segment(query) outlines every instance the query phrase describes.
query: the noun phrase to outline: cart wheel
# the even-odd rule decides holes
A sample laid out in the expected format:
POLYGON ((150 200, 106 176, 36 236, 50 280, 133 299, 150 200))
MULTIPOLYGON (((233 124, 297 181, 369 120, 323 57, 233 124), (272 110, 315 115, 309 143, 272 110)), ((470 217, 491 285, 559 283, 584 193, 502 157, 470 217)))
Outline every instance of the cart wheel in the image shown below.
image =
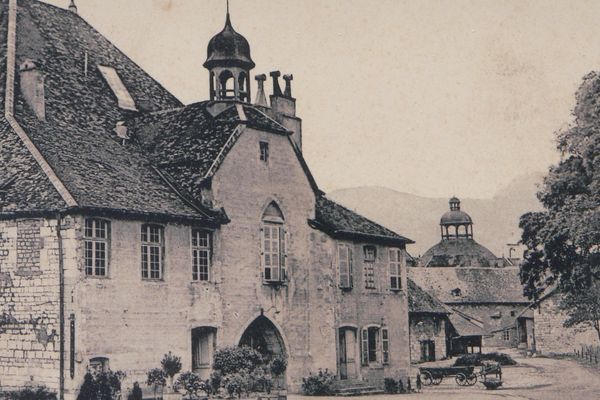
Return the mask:
POLYGON ((431 373, 428 371, 423 371, 421 374, 422 383, 425 387, 426 386, 432 385, 433 381, 431 373))
POLYGON ((469 375, 471 376, 466 377, 466 383, 468 386, 472 386, 476 384, 477 382, 477 375, 475 374, 469 375))
POLYGON ((438 385, 442 382, 443 378, 443 376, 438 376, 440 377, 433 377, 432 380, 433 385, 438 385))
POLYGON ((462 373, 460 373, 456 375, 455 379, 456 383, 460 386, 464 386, 466 384, 467 380, 466 376, 462 373))

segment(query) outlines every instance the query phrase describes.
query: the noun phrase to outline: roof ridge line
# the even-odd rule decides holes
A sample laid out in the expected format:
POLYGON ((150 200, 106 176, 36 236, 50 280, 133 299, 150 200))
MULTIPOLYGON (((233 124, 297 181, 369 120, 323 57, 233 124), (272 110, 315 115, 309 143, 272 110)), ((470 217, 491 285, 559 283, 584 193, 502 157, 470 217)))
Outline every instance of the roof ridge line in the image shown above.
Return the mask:
POLYGON ((214 175, 214 174, 222 162, 225 156, 228 151, 233 145, 237 140, 243 131, 244 123, 239 123, 225 143, 221 148, 217 156, 202 179, 206 179, 214 175))
POLYGON ((17 7, 17 0, 9 0, 7 43, 7 68, 5 106, 5 118, 11 127, 23 143, 57 191, 65 203, 70 207, 74 207, 78 206, 77 202, 57 175, 38 149, 18 122, 14 117, 14 95, 16 60, 16 41, 17 7))

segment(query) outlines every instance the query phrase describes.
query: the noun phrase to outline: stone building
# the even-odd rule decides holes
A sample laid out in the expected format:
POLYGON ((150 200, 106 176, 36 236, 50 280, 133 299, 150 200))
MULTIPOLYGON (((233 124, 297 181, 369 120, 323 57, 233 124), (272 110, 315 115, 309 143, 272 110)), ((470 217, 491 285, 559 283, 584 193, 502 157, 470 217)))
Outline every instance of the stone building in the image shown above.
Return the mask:
POLYGON ((248 343, 268 355, 285 354, 289 360, 285 380, 290 391, 298 390, 302 377, 322 367, 336 372, 341 382, 361 380, 380 386, 385 376, 407 376, 409 366, 408 300, 406 290, 405 246, 411 241, 325 198, 303 159, 301 121, 296 115, 290 75, 284 76, 285 88, 279 87, 279 73, 272 72, 273 90, 267 102, 264 75, 258 75, 257 103, 250 104, 253 62, 248 41, 234 30, 228 14, 224 29, 209 41, 205 67, 209 70, 210 100, 185 106, 79 16, 74 5, 65 10, 34 0, 0 0, 0 68, 5 116, 0 123, 0 382, 4 390, 42 383, 59 393, 60 398, 74 398, 87 369, 106 368, 127 372, 126 388, 134 381, 144 382, 146 373, 169 351, 182 357, 183 368, 207 376, 215 348, 248 343))
POLYGON ((547 293, 538 300, 532 310, 535 333, 535 346, 533 349, 536 353, 548 355, 557 354, 572 354, 576 351, 581 351, 582 346, 598 345, 598 337, 596 332, 591 326, 580 325, 567 328, 563 324, 567 320, 568 316, 566 312, 560 309, 560 301, 561 295, 559 291, 549 289, 547 293))
POLYGON ((441 359, 447 356, 446 346, 449 339, 449 325, 448 317, 449 313, 444 304, 423 290, 410 279, 408 279, 409 309, 410 337, 410 345, 411 361, 416 362, 433 361, 441 359))
POLYGON ((531 322, 521 312, 531 303, 523 296, 517 267, 513 266, 511 260, 498 257, 485 247, 474 240, 473 219, 460 208, 460 200, 454 197, 449 200, 450 210, 442 215, 440 220, 441 234, 441 241, 425 252, 415 267, 409 269, 409 276, 416 284, 448 306, 452 312, 450 321, 457 331, 454 335, 448 350, 451 354, 459 353, 476 347, 495 346, 504 346, 517 347, 523 340, 527 341, 527 329, 531 329, 531 322), (459 325, 464 332, 460 333, 459 325), (522 317, 519 325, 518 317, 522 317))

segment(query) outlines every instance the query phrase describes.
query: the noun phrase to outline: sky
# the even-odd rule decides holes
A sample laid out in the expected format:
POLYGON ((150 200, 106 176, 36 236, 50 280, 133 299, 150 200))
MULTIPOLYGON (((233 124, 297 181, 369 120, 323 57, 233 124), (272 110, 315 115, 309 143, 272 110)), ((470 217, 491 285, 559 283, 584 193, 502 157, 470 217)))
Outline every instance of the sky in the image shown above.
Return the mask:
MULTIPOLYGON (((303 153, 318 183, 324 191, 357 186, 382 186, 423 196, 489 198, 519 176, 547 171, 548 166, 560 160, 554 144, 554 132, 570 124, 575 92, 584 74, 600 68, 600 2, 594 1, 374 0, 229 0, 233 27, 248 39, 256 66, 253 75, 276 70, 294 75, 293 94, 297 99, 297 115, 303 119, 303 153)), ((78 13, 186 104, 208 99, 208 72, 202 67, 209 39, 223 28, 226 0, 77 0, 78 13)), ((66 7, 70 0, 47 0, 51 4, 66 7)))

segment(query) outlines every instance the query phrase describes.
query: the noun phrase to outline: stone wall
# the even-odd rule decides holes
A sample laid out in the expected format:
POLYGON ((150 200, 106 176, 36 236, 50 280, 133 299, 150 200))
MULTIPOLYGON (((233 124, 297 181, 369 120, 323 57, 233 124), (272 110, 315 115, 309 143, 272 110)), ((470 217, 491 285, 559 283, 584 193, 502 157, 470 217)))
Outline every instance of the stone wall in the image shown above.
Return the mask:
POLYGON ((59 380, 59 274, 57 229, 57 221, 44 219, 19 219, 10 221, 0 221, 0 387, 4 390, 15 389, 27 385, 44 385, 58 392, 59 380))
POLYGON ((596 332, 593 328, 584 326, 576 326, 567 328, 562 325, 568 317, 566 313, 559 308, 560 296, 555 294, 548 297, 540 302, 538 309, 534 310, 534 324, 535 346, 537 352, 541 354, 572 354, 576 349, 580 349, 582 345, 598 345, 598 339, 596 332))
POLYGON ((447 356, 446 349, 446 326, 447 322, 446 318, 438 315, 424 314, 414 314, 410 313, 410 347, 411 361, 412 363, 423 361, 421 351, 421 342, 428 340, 433 340, 435 348, 435 359, 439 360, 447 356))

